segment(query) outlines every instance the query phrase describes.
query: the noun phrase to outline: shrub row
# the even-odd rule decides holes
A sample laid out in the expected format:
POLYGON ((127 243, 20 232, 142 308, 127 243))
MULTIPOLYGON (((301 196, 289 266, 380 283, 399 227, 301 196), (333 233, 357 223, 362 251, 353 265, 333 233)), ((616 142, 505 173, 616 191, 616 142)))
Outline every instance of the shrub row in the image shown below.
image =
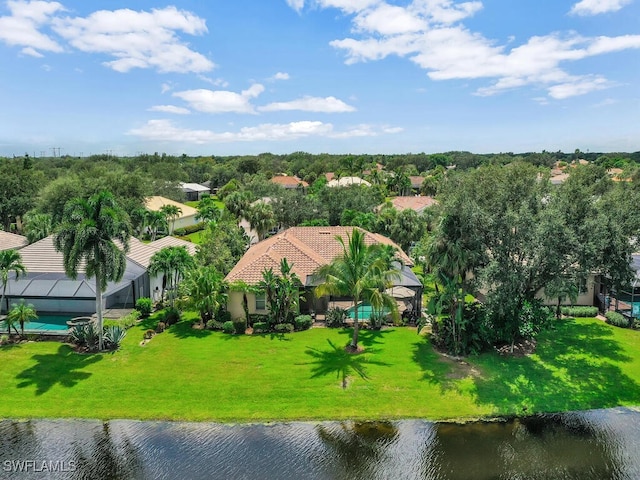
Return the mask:
POLYGON ((605 314, 606 322, 614 326, 626 328, 629 327, 629 322, 621 313, 610 311, 605 314))
POLYGON ((598 313, 597 307, 589 306, 569 306, 567 307, 562 307, 561 312, 564 316, 577 317, 596 317, 598 313))
POLYGON ((190 225, 186 227, 178 228, 174 230, 173 234, 177 236, 183 236, 200 231, 204 229, 206 225, 202 222, 201 222, 194 225, 190 225))

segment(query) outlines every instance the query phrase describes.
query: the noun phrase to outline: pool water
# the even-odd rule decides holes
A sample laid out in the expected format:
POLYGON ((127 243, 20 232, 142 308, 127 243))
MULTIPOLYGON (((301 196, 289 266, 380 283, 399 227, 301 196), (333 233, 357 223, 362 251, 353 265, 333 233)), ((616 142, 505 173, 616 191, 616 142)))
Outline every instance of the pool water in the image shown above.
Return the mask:
MULTIPOLYGON (((358 305, 358 320, 360 321, 365 320, 369 320, 373 312, 373 308, 369 303, 363 302, 358 305)), ((353 306, 346 310, 348 315, 350 319, 355 319, 355 310, 353 306)), ((386 308, 383 310, 383 314, 387 314, 391 312, 386 308)))
MULTIPOLYGON (((77 315, 68 315, 39 314, 37 319, 35 319, 25 324, 25 332, 30 331, 62 332, 66 332, 68 329, 66 322, 77 316, 77 315)), ((0 324, 0 332, 6 332, 6 324, 3 320, 0 324)), ((20 329, 19 325, 15 326, 19 331, 20 329)))

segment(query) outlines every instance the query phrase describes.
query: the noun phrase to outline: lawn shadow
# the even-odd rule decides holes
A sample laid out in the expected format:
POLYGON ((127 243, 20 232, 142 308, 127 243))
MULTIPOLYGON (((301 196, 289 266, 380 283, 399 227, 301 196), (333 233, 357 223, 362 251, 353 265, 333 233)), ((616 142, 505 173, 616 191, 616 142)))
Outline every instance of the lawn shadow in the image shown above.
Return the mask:
POLYGON ((440 386, 442 391, 447 390, 454 387, 454 379, 462 378, 464 376, 464 369, 456 368, 454 360, 445 357, 437 352, 426 336, 421 336, 421 340, 415 343, 412 355, 412 359, 418 364, 423 373, 422 380, 426 381, 431 384, 440 386))
MULTIPOLYGON (((371 330, 365 329, 359 329, 358 344, 367 347, 384 344, 384 337, 394 331, 394 329, 371 330)), ((347 337, 345 345, 349 343, 353 335, 353 328, 344 328, 339 332, 347 337)))
POLYGON ((166 330, 166 332, 176 337, 181 339, 190 338, 204 338, 209 336, 213 333, 211 330, 194 328, 192 327, 193 322, 191 319, 186 321, 182 321, 170 326, 166 330))
POLYGON ((305 353, 311 357, 312 361, 301 365, 313 365, 311 378, 315 378, 334 374, 338 380, 341 380, 342 388, 347 388, 349 382, 349 378, 355 375, 366 381, 370 379, 367 368, 369 365, 386 366, 390 366, 391 364, 376 360, 371 358, 371 354, 375 354, 379 352, 378 350, 369 350, 360 354, 352 354, 347 352, 343 345, 336 345, 331 340, 327 339, 330 349, 324 350, 308 347, 305 353))
POLYGON ((501 411, 517 413, 552 411, 563 411, 613 407, 640 400, 640 384, 624 373, 618 364, 633 361, 613 337, 612 327, 595 323, 585 324, 569 319, 558 322, 556 329, 540 336, 535 356, 516 358, 503 358, 493 354, 484 354, 480 360, 490 366, 492 375, 475 380, 478 403, 495 405, 501 411))
POLYGON ((29 368, 24 370, 17 375, 16 379, 20 381, 17 388, 25 388, 31 386, 36 386, 36 395, 39 396, 45 393, 57 384, 69 388, 74 387, 77 383, 90 377, 92 373, 81 370, 103 359, 103 354, 78 354, 68 345, 60 345, 57 353, 41 355, 33 355, 32 359, 36 361, 36 364, 29 368))

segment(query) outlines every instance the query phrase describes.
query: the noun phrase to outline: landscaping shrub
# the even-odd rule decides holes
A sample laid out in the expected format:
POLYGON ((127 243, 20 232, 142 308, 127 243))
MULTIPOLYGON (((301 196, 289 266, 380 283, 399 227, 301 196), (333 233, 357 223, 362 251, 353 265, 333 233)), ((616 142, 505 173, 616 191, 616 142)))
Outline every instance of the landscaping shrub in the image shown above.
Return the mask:
POLYGON ((104 329, 104 340, 105 348, 111 349, 115 350, 119 348, 122 341, 128 332, 123 328, 119 326, 112 326, 104 329))
POLYGON ((245 319, 237 319, 232 322, 234 327, 235 333, 238 334, 245 334, 245 333, 247 326, 245 319))
POLYGON ((335 307, 328 310, 326 314, 326 326, 332 328, 339 328, 343 326, 348 317, 347 311, 339 307, 335 307))
POLYGON ((166 329, 166 325, 165 323, 161 321, 160 323, 159 321, 156 327, 155 330, 156 333, 162 333, 166 329))
POLYGON ((135 309, 140 313, 140 317, 147 318, 151 314, 152 308, 152 300, 147 297, 140 297, 136 302, 135 309))
POLYGON ((310 315, 300 315, 296 317, 294 321, 295 329, 299 331, 310 329, 313 324, 313 321, 310 315))
POLYGON ((269 319, 268 315, 262 314, 255 314, 255 313, 249 315, 249 319, 250 325, 256 326, 255 325, 255 323, 268 323, 269 319))
POLYGON ((207 329, 212 330, 216 330, 220 331, 224 329, 223 328, 224 322, 219 321, 214 319, 207 321, 206 325, 207 329))
POLYGON ((614 326, 625 328, 629 327, 629 322, 621 313, 610 311, 605 314, 606 322, 614 326))
POLYGON ((576 317, 596 317, 598 313, 597 307, 587 306, 566 306, 561 308, 561 313, 565 316, 576 317))
POLYGON ((269 331, 269 324, 266 322, 255 322, 253 325, 253 332, 254 334, 258 334, 265 333, 269 331))
POLYGON ((129 328, 135 325, 138 321, 140 317, 141 313, 137 310, 133 310, 132 312, 118 320, 117 321, 117 325, 125 329, 129 328))
POLYGON ((223 323, 223 332, 229 334, 231 334, 235 332, 234 322, 230 321, 227 321, 223 323))
POLYGON ((178 309, 174 307, 175 308, 169 308, 165 310, 163 319, 167 326, 173 325, 173 324, 177 323, 180 319, 180 313, 178 309))
POLYGON ((156 332, 152 329, 148 329, 144 334, 143 338, 146 340, 151 339, 154 335, 156 332))
POLYGON ((0 336, 0 345, 3 345, 8 343, 9 341, 9 336, 5 334, 4 334, 0 336))
POLYGON ((292 333, 294 330, 294 325, 290 323, 282 323, 280 324, 276 324, 274 328, 275 332, 280 333, 292 333))
POLYGON ((220 310, 216 313, 215 318, 216 320, 222 323, 233 320, 231 318, 231 313, 226 310, 220 310))
POLYGON ((98 343, 98 333, 95 328, 93 322, 91 322, 85 325, 78 325, 72 328, 70 335, 72 342, 80 346, 85 346, 91 349, 95 348, 98 343))
POLYGON ((372 313, 369 320, 371 328, 375 330, 379 330, 386 321, 386 316, 384 313, 380 312, 372 312, 372 313))
POLYGON ((190 225, 186 227, 180 228, 176 228, 173 233, 174 235, 179 236, 183 236, 203 230, 206 226, 204 222, 201 222, 194 225, 190 225))

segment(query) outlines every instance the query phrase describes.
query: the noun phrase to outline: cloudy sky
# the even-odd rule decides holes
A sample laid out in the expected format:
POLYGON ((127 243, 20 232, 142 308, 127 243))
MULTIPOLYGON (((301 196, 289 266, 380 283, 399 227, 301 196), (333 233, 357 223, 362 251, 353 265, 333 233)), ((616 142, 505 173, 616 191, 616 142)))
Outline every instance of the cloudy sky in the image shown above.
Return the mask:
POLYGON ((53 154, 87 155, 106 152, 119 155, 153 152, 196 155, 253 154, 263 152, 396 153, 468 150, 480 153, 512 151, 640 151, 640 0, 182 0, 172 1, 71 0, 49 1, 0 0, 0 155, 53 154))

